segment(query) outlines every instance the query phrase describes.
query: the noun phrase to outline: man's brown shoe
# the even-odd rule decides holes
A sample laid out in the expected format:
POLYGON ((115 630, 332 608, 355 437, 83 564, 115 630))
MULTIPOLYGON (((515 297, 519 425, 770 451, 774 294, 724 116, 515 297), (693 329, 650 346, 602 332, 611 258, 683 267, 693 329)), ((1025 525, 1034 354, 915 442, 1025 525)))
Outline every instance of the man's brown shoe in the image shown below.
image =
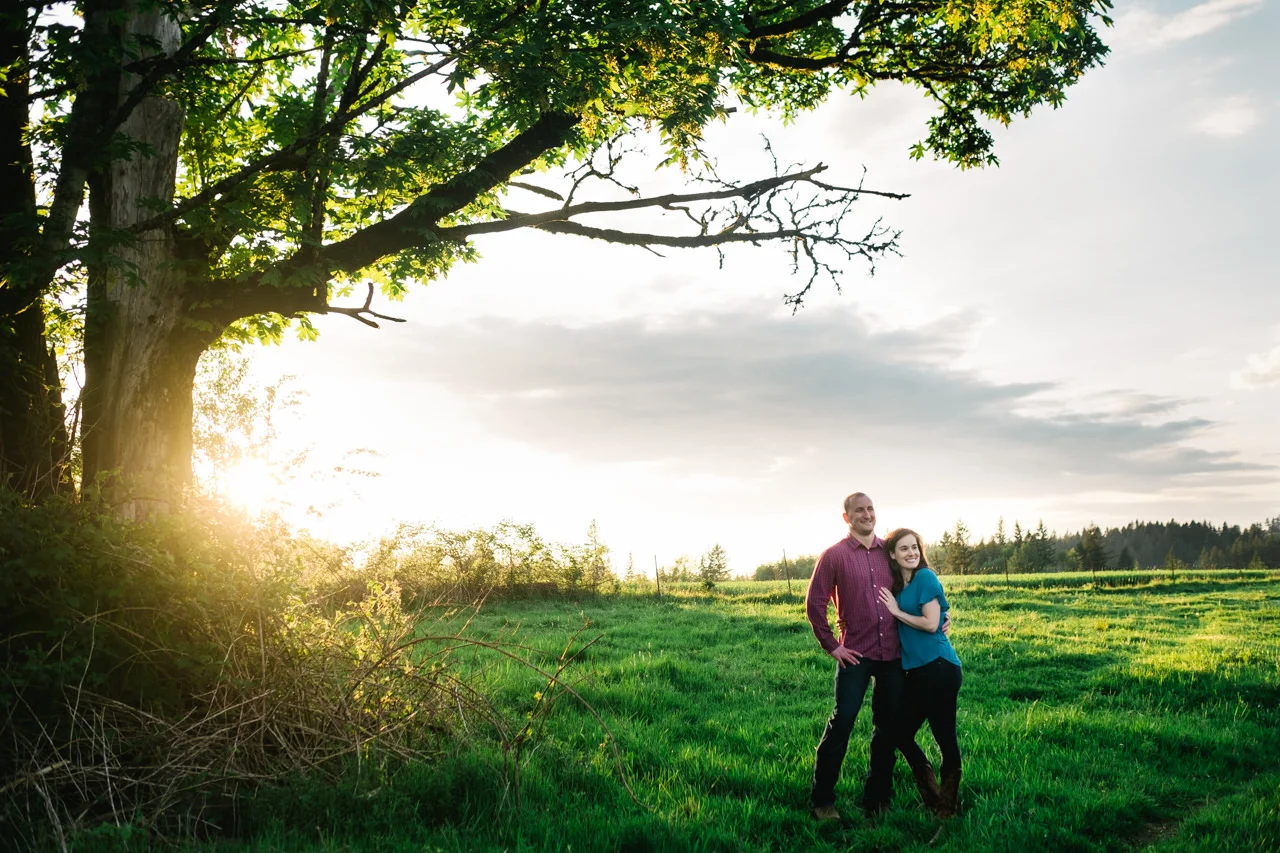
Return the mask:
POLYGON ((813 817, 820 821, 838 821, 842 818, 839 813, 833 805, 813 807, 812 813, 813 817))

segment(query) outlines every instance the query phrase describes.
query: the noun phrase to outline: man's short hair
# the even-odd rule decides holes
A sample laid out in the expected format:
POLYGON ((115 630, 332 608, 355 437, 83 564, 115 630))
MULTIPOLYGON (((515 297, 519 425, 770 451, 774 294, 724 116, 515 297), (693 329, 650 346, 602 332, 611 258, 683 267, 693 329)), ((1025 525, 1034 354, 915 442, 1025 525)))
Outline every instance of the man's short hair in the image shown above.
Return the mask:
POLYGON ((844 500, 844 512, 846 515, 851 514, 854 507, 854 504, 858 498, 869 498, 869 495, 863 492, 856 492, 847 496, 844 500))

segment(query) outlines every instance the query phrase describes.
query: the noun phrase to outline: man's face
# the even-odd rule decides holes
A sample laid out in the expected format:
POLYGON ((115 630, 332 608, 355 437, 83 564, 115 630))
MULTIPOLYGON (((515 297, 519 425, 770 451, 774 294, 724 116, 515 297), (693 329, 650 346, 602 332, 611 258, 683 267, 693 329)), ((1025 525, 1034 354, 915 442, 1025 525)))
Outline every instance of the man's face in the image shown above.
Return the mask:
POLYGON ((876 520, 874 507, 871 499, 866 496, 859 496, 855 501, 851 511, 842 515, 853 533, 863 536, 873 535, 876 520))

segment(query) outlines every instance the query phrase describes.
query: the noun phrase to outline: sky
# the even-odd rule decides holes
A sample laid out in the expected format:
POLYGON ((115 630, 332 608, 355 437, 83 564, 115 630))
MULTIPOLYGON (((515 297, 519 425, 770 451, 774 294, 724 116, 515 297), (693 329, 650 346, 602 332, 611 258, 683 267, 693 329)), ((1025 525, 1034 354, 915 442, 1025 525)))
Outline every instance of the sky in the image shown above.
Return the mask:
MULTIPOLYGON (((1280 175, 1274 160, 1280 117, 1280 5, 1275 0, 1118 3, 1107 64, 1085 76, 1060 110, 1044 109, 995 131, 1000 167, 968 171, 907 157, 931 110, 911 89, 879 88, 864 100, 840 96, 789 126, 771 116, 738 114, 708 132, 706 146, 724 174, 748 179, 769 171, 764 136, 783 163, 828 164, 828 179, 911 195, 902 202, 867 196, 857 204, 859 228, 879 219, 901 232, 901 257, 845 268, 840 290, 821 282, 794 315, 782 298, 800 287, 780 247, 733 248, 721 265, 714 252, 644 250, 533 232, 483 237, 476 244, 483 258, 378 309, 407 319, 375 331, 336 314, 317 318, 321 338, 253 351, 254 376, 265 385, 288 375, 304 401, 279 418, 276 458, 306 449, 309 469, 284 488, 244 479, 239 494, 342 542, 377 536, 403 520, 459 528, 531 521, 548 540, 580 543, 593 520, 620 570, 630 557, 640 569, 723 545, 735 574, 787 555, 815 554, 842 537, 841 499, 854 490, 874 497, 881 532, 906 524, 932 540, 961 519, 976 536, 991 535, 999 519, 1060 531, 1170 518, 1247 524, 1280 514, 1280 265, 1273 250, 1280 175)), ((672 177, 637 170, 646 187, 667 189, 672 177)), ((512 204, 535 210, 537 198, 512 196, 512 204)))

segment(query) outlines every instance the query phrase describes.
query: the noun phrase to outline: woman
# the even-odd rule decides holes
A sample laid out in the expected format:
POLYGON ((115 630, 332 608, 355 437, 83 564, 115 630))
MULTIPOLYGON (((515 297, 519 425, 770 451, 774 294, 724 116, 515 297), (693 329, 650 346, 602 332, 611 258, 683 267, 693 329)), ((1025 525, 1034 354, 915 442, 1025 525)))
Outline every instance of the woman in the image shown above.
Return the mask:
MULTIPOLYGON (((878 594, 886 607, 901 624, 899 632, 903 667, 906 673, 902 741, 906 750, 919 749, 913 738, 926 718, 942 756, 940 795, 934 803, 926 802, 940 818, 950 817, 958 812, 958 788, 961 776, 961 760, 956 731, 957 696, 962 682, 961 663, 946 635, 939 630, 949 606, 938 577, 928 566, 920 536, 910 529, 898 528, 884 541, 893 576, 892 590, 881 587, 878 594)), ((928 767, 929 780, 916 779, 923 794, 932 778, 932 768, 928 767)), ((923 752, 918 757, 906 756, 916 773, 923 752)))

